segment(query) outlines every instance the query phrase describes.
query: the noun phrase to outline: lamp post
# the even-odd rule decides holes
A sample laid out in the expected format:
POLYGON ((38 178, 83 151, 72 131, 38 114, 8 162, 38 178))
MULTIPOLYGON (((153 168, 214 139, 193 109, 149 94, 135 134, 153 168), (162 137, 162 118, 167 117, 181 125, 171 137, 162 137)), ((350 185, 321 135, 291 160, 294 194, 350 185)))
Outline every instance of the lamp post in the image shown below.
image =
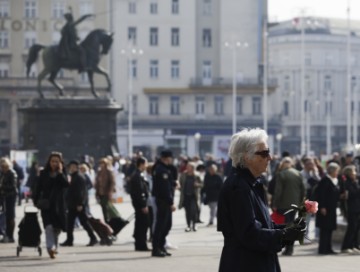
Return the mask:
POLYGON ((346 72, 346 87, 347 85, 346 92, 346 110, 347 108, 346 115, 346 128, 347 133, 346 142, 346 147, 347 151, 350 151, 351 147, 351 63, 350 59, 351 55, 351 39, 350 12, 350 1, 348 0, 347 5, 347 33, 346 54, 346 59, 347 63, 346 72))
POLYGON ((283 137, 281 133, 277 133, 275 137, 277 142, 277 152, 279 157, 281 157, 281 143, 282 137, 283 137))
POLYGON ((267 17, 264 17, 264 21, 263 32, 264 32, 263 39, 264 44, 263 49, 264 50, 263 55, 263 98, 264 96, 263 105, 263 128, 267 133, 268 127, 268 111, 267 107, 268 99, 268 52, 268 40, 267 21, 267 17))
POLYGON ((133 71, 134 67, 133 65, 133 61, 136 56, 140 56, 144 53, 143 50, 130 46, 127 50, 123 49, 122 51, 121 49, 121 54, 123 54, 127 56, 128 64, 128 155, 132 156, 133 152, 133 76, 134 78, 133 71))
POLYGON ((354 103, 353 112, 353 144, 354 146, 358 144, 358 108, 358 96, 357 92, 358 90, 358 86, 356 83, 353 87, 353 99, 354 103))
POLYGON ((196 148, 195 149, 199 156, 200 156, 200 144, 201 134, 198 132, 197 131, 194 135, 195 140, 196 144, 196 148))
POLYGON ((331 97, 332 93, 329 89, 325 92, 326 96, 326 137, 326 151, 327 155, 330 155, 332 152, 331 133, 331 113, 332 109, 331 104, 331 97))
POLYGON ((225 42, 225 47, 229 48, 232 52, 232 103, 232 134, 235 134, 237 129, 236 126, 237 122, 236 104, 236 100, 237 94, 236 96, 237 89, 236 91, 237 83, 237 64, 236 66, 237 58, 237 49, 243 47, 245 48, 248 47, 248 43, 242 43, 238 41, 234 41, 236 42, 228 43, 230 42, 225 42))

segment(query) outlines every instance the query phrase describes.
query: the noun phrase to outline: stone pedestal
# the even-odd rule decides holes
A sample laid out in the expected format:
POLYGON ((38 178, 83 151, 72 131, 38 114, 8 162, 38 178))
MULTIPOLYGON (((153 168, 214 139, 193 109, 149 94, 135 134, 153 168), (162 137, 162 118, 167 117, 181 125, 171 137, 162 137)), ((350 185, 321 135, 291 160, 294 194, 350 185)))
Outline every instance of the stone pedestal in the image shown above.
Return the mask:
POLYGON ((22 130, 22 135, 23 149, 28 150, 37 150, 36 156, 40 163, 44 164, 48 156, 51 151, 58 151, 62 152, 65 160, 80 159, 85 155, 89 155, 97 158, 117 152, 116 127, 116 114, 123 109, 111 99, 103 99, 83 98, 79 97, 68 99, 39 99, 33 101, 33 105, 19 110, 23 115, 24 124, 22 130))

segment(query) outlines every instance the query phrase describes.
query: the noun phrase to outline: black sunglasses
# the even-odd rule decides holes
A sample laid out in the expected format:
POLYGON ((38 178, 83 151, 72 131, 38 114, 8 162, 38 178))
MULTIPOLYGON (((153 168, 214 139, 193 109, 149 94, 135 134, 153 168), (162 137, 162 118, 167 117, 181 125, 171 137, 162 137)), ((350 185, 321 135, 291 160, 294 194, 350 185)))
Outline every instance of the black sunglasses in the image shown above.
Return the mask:
POLYGON ((270 151, 269 149, 265 149, 267 150, 257 151, 253 154, 261 156, 263 158, 268 158, 270 155, 270 151))

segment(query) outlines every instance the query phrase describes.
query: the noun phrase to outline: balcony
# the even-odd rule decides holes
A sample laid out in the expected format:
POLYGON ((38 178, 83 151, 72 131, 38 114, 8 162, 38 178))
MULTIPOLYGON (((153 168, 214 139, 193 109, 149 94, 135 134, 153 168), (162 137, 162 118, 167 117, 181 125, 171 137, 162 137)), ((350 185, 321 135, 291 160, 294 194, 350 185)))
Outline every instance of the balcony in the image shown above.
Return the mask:
MULTIPOLYGON (((213 88, 232 88, 233 80, 232 78, 226 78, 221 77, 217 78, 191 78, 190 81, 189 87, 192 88, 204 88, 208 87, 213 88)), ((242 78, 237 80, 237 88, 257 88, 262 87, 262 81, 257 78, 242 78)), ((277 84, 275 79, 269 79, 268 82, 268 88, 272 89, 276 88, 277 84)))

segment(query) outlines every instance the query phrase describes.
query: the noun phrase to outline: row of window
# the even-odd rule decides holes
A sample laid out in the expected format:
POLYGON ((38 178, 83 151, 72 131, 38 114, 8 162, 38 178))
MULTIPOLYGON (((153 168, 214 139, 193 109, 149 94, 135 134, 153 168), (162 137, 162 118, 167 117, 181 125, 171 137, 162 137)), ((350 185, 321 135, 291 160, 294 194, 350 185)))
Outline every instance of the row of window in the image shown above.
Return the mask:
MULTIPOLYGON (((326 90, 332 90, 333 88, 333 80, 331 75, 325 75, 323 78, 323 89, 326 90)), ((285 75, 284 77, 283 88, 284 91, 290 91, 291 87, 290 81, 290 77, 289 75, 285 75)), ((306 75, 304 84, 305 86, 305 90, 311 90, 312 86, 311 80, 309 75, 306 75)), ((352 76, 351 83, 351 88, 354 89, 357 85, 357 80, 356 76, 352 76)))
MULTIPOLYGON (((203 14, 204 15, 211 15, 212 13, 212 0, 202 0, 203 14)), ((150 0, 149 7, 150 14, 158 14, 158 4, 159 0, 150 0)), ((174 14, 179 14, 180 6, 180 0, 171 0, 171 13, 174 14)), ((131 14, 136 14, 137 12, 137 2, 132 0, 130 0, 128 4, 128 13, 131 14)))
MULTIPOLYGON (((37 18, 39 15, 38 7, 39 7, 39 0, 24 0, 24 17, 29 19, 32 18, 37 18)), ((54 0, 52 2, 51 11, 52 17, 57 19, 62 18, 65 12, 66 14, 67 10, 66 0, 54 0)), ((94 13, 94 0, 79 0, 79 14, 80 16, 91 13, 94 13)), ((10 17, 10 0, 0 0, 0 17, 10 17)))
MULTIPOLYGON (((207 105, 205 101, 205 96, 195 96, 195 113, 197 116, 201 116, 205 115, 207 105)), ((180 96, 170 96, 170 115, 181 115, 181 101, 180 96)), ((225 107, 224 102, 224 96, 214 96, 214 115, 224 115, 224 111, 225 107)), ((149 115, 159 115, 159 96, 149 96, 149 115)), ((252 115, 262 115, 262 106, 261 97, 252 97, 252 115)), ((243 97, 237 97, 236 102, 236 115, 243 115, 243 97)), ((136 95, 133 98, 133 103, 134 113, 136 113, 137 103, 136 95)))
MULTIPOLYGON (((212 30, 208 28, 204 28, 203 30, 202 28, 202 45, 203 47, 208 48, 212 47, 212 30)), ((157 27, 150 27, 149 30, 149 45, 152 46, 158 46, 159 44, 159 28, 157 27)), ((170 42, 171 46, 179 46, 180 44, 180 28, 175 27, 170 29, 170 42)), ((128 41, 132 43, 130 44, 136 45, 137 43, 137 27, 131 26, 130 26, 127 33, 128 35, 128 41)))

